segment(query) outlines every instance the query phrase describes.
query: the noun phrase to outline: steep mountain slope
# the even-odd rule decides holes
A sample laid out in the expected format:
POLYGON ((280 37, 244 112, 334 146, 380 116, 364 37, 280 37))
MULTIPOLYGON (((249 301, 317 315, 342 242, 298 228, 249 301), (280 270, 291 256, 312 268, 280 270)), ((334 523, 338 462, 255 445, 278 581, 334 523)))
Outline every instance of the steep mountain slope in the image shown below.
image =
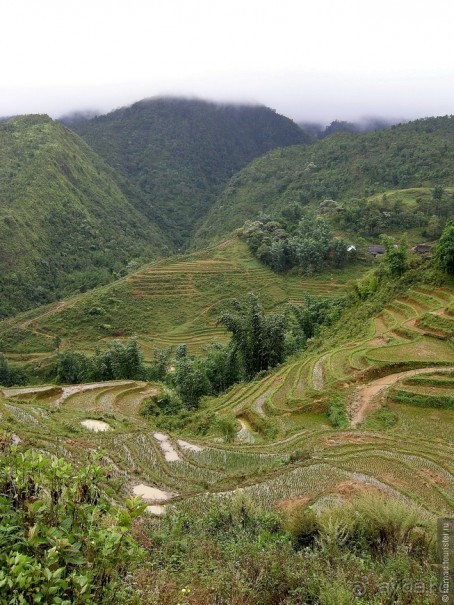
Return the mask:
POLYGON ((454 184, 454 116, 425 119, 393 127, 387 130, 365 134, 340 133, 309 146, 297 146, 275 150, 255 160, 231 179, 193 238, 194 245, 200 245, 214 237, 223 235, 242 225, 245 220, 254 218, 261 212, 272 212, 289 203, 304 205, 310 203, 317 204, 326 199, 332 199, 347 204, 353 198, 362 198, 389 190, 454 184))
POLYGON ((166 237, 130 204, 115 182, 112 171, 76 134, 45 116, 24 116, 0 124, 0 317, 53 300, 58 296, 81 288, 85 289, 112 279, 112 273, 124 268, 128 262, 135 258, 146 261, 167 248, 166 237))
POLYGON ((214 247, 191 255, 179 256, 155 262, 111 284, 43 308, 0 322, 0 351, 7 352, 12 360, 16 354, 53 352, 55 336, 62 338, 62 347, 83 350, 93 350, 97 345, 114 338, 136 335, 149 360, 153 346, 161 347, 186 343, 191 353, 200 353, 211 340, 226 341, 226 333, 216 322, 222 310, 231 299, 244 297, 250 290, 259 294, 267 308, 302 300, 305 294, 336 296, 343 292, 346 280, 365 269, 361 265, 333 275, 325 274, 311 280, 297 276, 278 276, 254 258, 244 242, 234 238, 214 247))
POLYGON ((75 130, 125 179, 122 186, 127 197, 153 220, 157 219, 161 227, 171 238, 177 250, 186 243, 196 223, 206 213, 229 178, 253 159, 274 148, 308 142, 312 140, 294 122, 263 106, 219 105, 203 101, 173 98, 158 98, 138 102, 133 105, 90 120, 82 120, 74 125, 75 130))

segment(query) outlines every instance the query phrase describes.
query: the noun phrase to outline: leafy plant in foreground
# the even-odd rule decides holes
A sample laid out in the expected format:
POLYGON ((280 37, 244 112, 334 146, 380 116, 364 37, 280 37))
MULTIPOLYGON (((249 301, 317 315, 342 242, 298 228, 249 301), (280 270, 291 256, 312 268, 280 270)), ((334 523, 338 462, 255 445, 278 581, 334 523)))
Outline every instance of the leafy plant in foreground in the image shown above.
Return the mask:
POLYGON ((144 506, 134 499, 126 500, 126 510, 115 509, 103 498, 100 485, 104 470, 95 461, 80 470, 74 468, 63 459, 49 458, 30 450, 20 453, 10 446, 8 435, 2 435, 0 441, 1 454, 0 462, 0 603, 12 605, 35 603, 58 605, 92 605, 111 602, 115 591, 120 590, 123 578, 140 551, 131 536, 132 521, 143 511, 144 506))

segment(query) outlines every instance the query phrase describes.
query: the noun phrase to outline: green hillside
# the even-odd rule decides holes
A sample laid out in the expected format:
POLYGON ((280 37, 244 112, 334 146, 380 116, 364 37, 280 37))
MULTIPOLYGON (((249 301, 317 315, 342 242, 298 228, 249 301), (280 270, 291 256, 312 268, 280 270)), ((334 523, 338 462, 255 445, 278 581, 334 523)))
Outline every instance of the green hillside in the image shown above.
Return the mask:
POLYGON ((454 295, 451 282, 437 287, 418 281, 418 271, 413 271, 410 289, 402 281, 398 298, 390 298, 386 285, 366 304, 359 304, 346 311, 338 323, 326 330, 308 349, 261 378, 234 386, 218 398, 206 398, 194 419, 205 418, 204 422, 193 422, 171 435, 164 434, 138 414, 144 400, 162 390, 162 384, 128 380, 81 385, 1 388, 0 395, 2 425, 13 430, 27 444, 49 452, 66 451, 78 460, 87 457, 90 447, 102 448, 115 468, 114 478, 123 477, 122 494, 132 493, 135 484, 153 485, 160 493, 149 497, 156 504, 176 504, 189 498, 193 506, 204 506, 210 497, 228 498, 239 489, 269 510, 288 498, 328 506, 327 496, 343 497, 342 485, 349 481, 354 489, 376 489, 404 501, 412 500, 432 515, 452 514, 454 503, 453 467, 450 452, 454 419, 453 398, 454 349, 452 340, 454 295), (232 444, 220 444, 217 417, 235 417, 237 433, 232 444), (89 418, 107 426, 107 432, 92 433, 80 423, 89 418), (436 319, 436 327, 431 327, 430 317, 436 319), (378 299, 390 301, 382 306, 378 299), (373 313, 372 303, 380 309, 373 313))
POLYGON ((166 237, 129 203, 117 185, 111 169, 74 133, 46 116, 25 116, 0 124, 0 317, 54 300, 60 296, 108 282, 133 259, 143 262, 167 249, 166 237))
POLYGON ((242 298, 251 290, 260 295, 267 309, 290 302, 300 303, 306 295, 336 296, 344 292, 348 280, 364 271, 367 265, 358 263, 334 274, 328 272, 311 279, 306 277, 277 275, 253 257, 245 243, 235 237, 215 247, 189 255, 172 257, 155 262, 109 285, 0 322, 0 351, 4 351, 11 358, 23 358, 24 354, 51 353, 54 349, 54 338, 62 338, 62 347, 83 350, 93 350, 97 345, 115 338, 127 338, 137 336, 147 358, 151 357, 153 347, 175 346, 186 342, 191 353, 199 354, 213 340, 226 341, 226 333, 216 323, 222 309, 234 298, 242 298))
POLYGON ((162 99, 142 102, 103 117, 72 122, 87 140, 45 116, 28 116, 0 123, 0 519, 0 602, 212 605, 216 603, 278 605, 433 605, 439 598, 436 522, 454 515, 454 117, 427 119, 368 134, 339 133, 312 144, 286 145, 306 137, 293 123, 265 108, 221 106, 195 101, 162 99), (222 193, 226 180, 257 154, 279 145, 234 176, 222 193), (380 242, 383 248, 375 259, 368 245, 380 242), (189 243, 199 249, 186 254, 174 252, 189 243), (407 243, 431 243, 411 252, 407 243))
POLYGON ((186 244, 196 224, 207 212, 230 177, 255 158, 274 148, 308 142, 312 140, 294 122, 263 106, 223 105, 196 100, 172 98, 159 98, 142 101, 100 117, 75 123, 74 127, 90 146, 95 150, 123 177, 122 188, 128 198, 169 236, 177 250, 186 244))
MULTIPOLYGON (((233 177, 193 237, 193 245, 200 245, 214 237, 220 237, 243 224, 246 220, 255 218, 262 212, 274 213, 289 204, 320 206, 324 200, 333 200, 338 204, 336 220, 358 204, 367 205, 362 201, 373 196, 374 200, 397 190, 421 189, 414 192, 412 214, 421 213, 422 217, 412 219, 415 225, 426 225, 432 216, 443 219, 454 213, 452 191, 437 204, 427 200, 428 191, 436 186, 450 187, 454 182, 454 117, 424 119, 377 132, 362 134, 339 133, 309 146, 296 146, 272 151, 254 161, 233 177)), ((388 208, 383 204, 382 212, 394 212, 394 207, 388 208)), ((385 224, 381 232, 388 230, 385 224)))
MULTIPOLYGON (((141 497, 147 506, 134 531, 145 551, 138 569, 127 568, 132 591, 160 603, 209 603, 215 594, 221 599, 234 587, 246 602, 301 604, 301 594, 306 602, 337 603, 341 593, 344 603, 435 603, 432 592, 417 600, 407 582, 416 569, 419 582, 436 583, 434 543, 437 518, 453 516, 454 488, 452 440, 454 421, 453 287, 448 278, 440 287, 423 281, 431 274, 412 269, 398 284, 385 279, 368 301, 348 309, 342 318, 304 352, 252 382, 235 385, 218 398, 206 398, 187 423, 171 431, 158 424, 157 416, 144 417, 141 410, 155 407, 169 386, 136 380, 0 389, 0 426, 21 451, 29 449, 60 456, 77 467, 92 460, 93 452, 101 452, 99 476, 110 500, 123 505, 132 494, 141 497), (400 582, 388 600, 382 600, 384 579, 400 582), (332 592, 326 592, 326 564, 337 579, 332 592), (234 425, 233 439, 223 438, 222 419, 234 425), (256 587, 258 572, 265 575, 262 586, 256 587), (358 577, 363 591, 358 602, 358 577)), ((28 469, 25 459, 16 468, 28 469)), ((116 602, 137 603, 120 598, 116 602)))

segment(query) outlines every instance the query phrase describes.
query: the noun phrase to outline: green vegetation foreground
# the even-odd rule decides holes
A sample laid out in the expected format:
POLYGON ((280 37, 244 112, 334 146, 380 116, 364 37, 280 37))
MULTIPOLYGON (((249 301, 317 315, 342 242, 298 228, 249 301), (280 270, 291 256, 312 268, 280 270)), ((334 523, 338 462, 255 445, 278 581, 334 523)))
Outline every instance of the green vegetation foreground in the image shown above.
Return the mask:
POLYGON ((316 603, 323 605, 433 603, 437 592, 437 577, 434 571, 435 554, 434 523, 416 507, 390 500, 376 494, 358 496, 348 504, 317 514, 291 505, 274 514, 258 509, 250 500, 239 497, 223 502, 214 502, 198 514, 183 508, 161 521, 142 515, 144 507, 132 499, 121 510, 107 503, 100 489, 103 468, 95 463, 78 471, 63 460, 29 452, 20 455, 9 443, 8 435, 2 435, 0 466, 0 512, 2 520, 2 539, 0 547, 0 603, 11 605, 33 603, 48 605, 153 604, 158 605, 210 605, 214 603, 257 605, 316 603))

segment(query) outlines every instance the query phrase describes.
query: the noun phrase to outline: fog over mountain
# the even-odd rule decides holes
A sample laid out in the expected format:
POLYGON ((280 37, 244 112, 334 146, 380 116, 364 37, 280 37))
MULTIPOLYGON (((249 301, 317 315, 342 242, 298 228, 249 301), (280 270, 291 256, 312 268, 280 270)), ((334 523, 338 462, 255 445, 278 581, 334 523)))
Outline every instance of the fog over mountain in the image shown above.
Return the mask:
POLYGON ((420 0, 410 3, 385 0, 378 5, 351 0, 340 3, 324 0, 314 3, 286 0, 276 4, 270 0, 259 0, 221 2, 169 0, 165 2, 136 0, 111 2, 99 0, 95 3, 47 0, 37 3, 19 0, 2 7, 3 30, 0 47, 4 61, 0 86, 0 116, 45 112, 55 118, 70 112, 90 110, 103 113, 148 97, 163 95, 192 96, 223 102, 262 103, 297 121, 329 123, 335 120, 354 121, 376 115, 390 121, 453 113, 454 71, 451 48, 451 25, 454 19, 454 5, 447 0, 434 0, 429 8, 420 0))

